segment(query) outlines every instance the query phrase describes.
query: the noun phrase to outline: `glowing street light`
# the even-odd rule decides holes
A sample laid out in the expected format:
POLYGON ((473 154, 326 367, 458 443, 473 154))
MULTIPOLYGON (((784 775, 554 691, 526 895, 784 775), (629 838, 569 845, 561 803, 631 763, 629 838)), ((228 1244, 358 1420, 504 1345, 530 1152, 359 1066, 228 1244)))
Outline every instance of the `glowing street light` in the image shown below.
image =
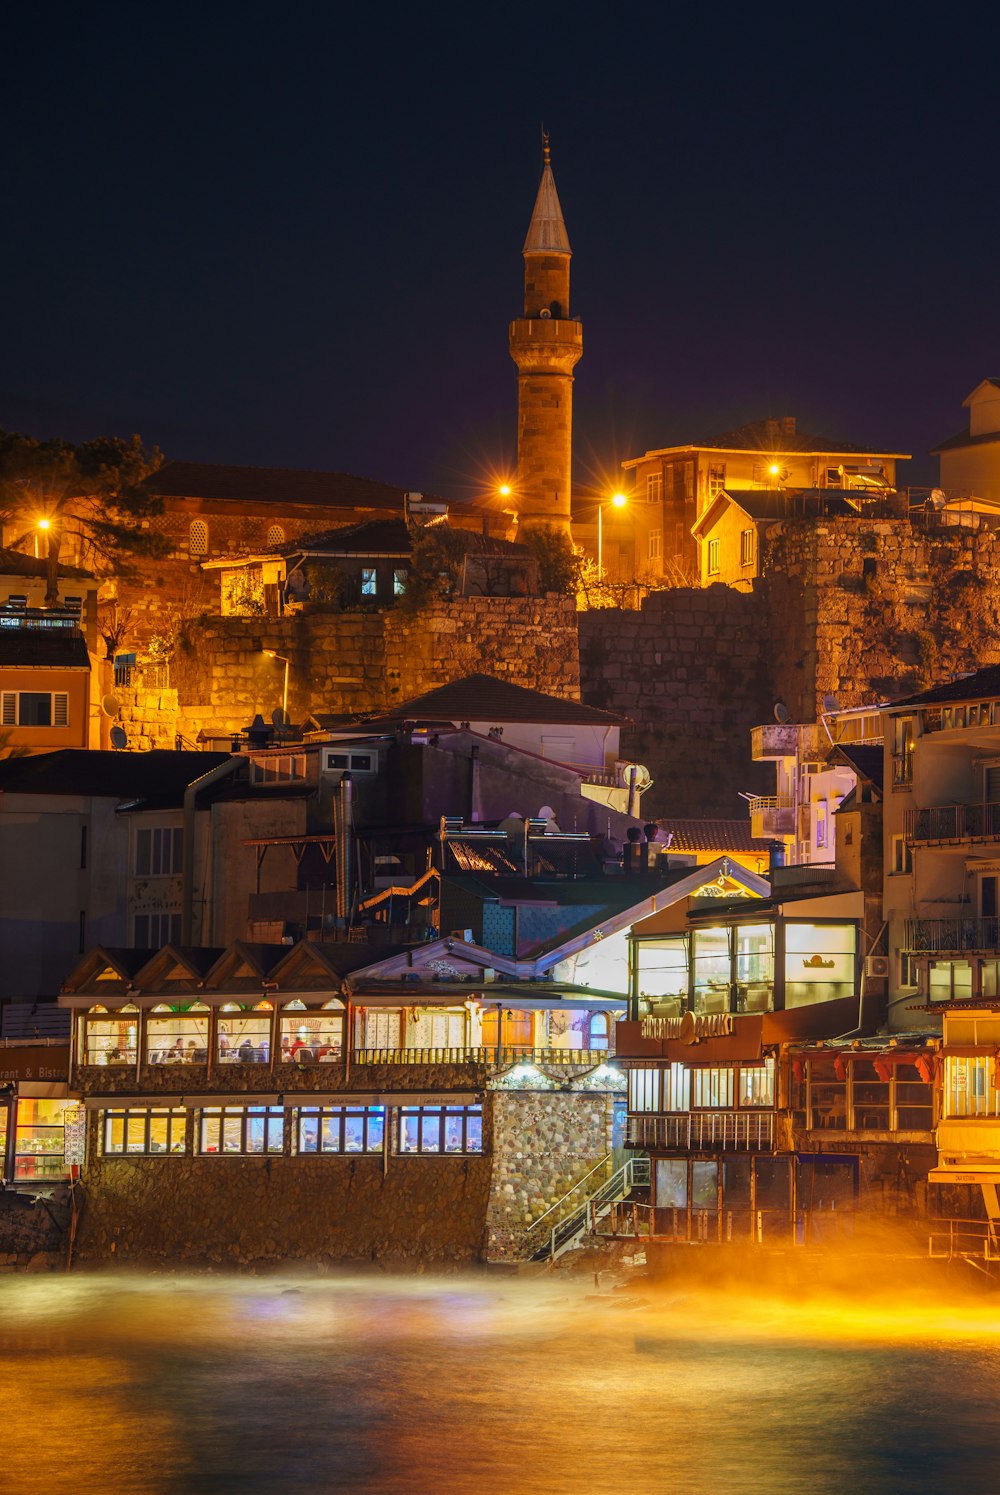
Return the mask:
MULTIPOLYGON (((51 527, 51 520, 47 517, 41 517, 36 522, 36 531, 48 532, 51 527)), ((35 560, 39 559, 40 555, 39 542, 39 536, 37 532, 34 536, 34 542, 35 560)))
POLYGON ((290 660, 286 657, 279 654, 271 650, 262 650, 266 656, 284 662, 284 674, 282 708, 283 724, 287 721, 287 708, 290 660))
POLYGON ((502 483, 498 488, 498 492, 501 497, 510 497, 512 490, 510 485, 506 483, 502 483))
MULTIPOLYGON (((598 579, 603 581, 603 510, 605 506, 602 502, 598 504, 598 579)), ((617 491, 610 499, 610 504, 613 508, 622 509, 627 506, 628 501, 626 495, 617 491)))

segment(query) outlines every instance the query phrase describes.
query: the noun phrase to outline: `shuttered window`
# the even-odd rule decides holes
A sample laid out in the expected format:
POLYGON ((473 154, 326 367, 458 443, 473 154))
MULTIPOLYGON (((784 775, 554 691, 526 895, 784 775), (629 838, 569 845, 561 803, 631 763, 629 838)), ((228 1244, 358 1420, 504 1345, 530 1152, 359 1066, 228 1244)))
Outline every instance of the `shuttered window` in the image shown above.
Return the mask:
POLYGON ((986 767, 985 776, 985 802, 990 803, 1000 803, 1000 765, 986 767))
POLYGON ((63 728, 69 726, 68 692, 20 692, 4 691, 2 695, 2 714, 0 722, 4 727, 56 727, 63 728))

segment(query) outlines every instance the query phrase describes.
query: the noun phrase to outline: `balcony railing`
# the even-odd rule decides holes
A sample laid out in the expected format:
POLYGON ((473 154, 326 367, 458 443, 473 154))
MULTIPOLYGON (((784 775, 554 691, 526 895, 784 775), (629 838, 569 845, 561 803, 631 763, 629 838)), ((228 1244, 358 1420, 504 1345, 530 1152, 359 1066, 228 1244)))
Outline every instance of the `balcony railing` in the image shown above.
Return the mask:
POLYGON ((910 952, 953 953, 1000 953, 1000 920, 996 917, 985 918, 971 917, 955 917, 934 919, 911 919, 906 921, 905 930, 906 949, 910 952))
POLYGON ((988 842, 1000 841, 1000 803, 981 803, 968 805, 950 805, 908 811, 905 816, 904 829, 907 842, 927 844, 954 842, 988 842))
POLYGON ((754 1112, 720 1111, 716 1112, 696 1112, 673 1115, 629 1116, 627 1126, 627 1141, 630 1146, 673 1150, 769 1150, 774 1146, 775 1124, 774 1113, 769 1111, 754 1112))
POLYGON ((115 687, 156 690, 169 688, 170 678, 169 662, 164 660, 139 663, 116 660, 114 668, 115 687))
POLYGON ((518 1062, 542 1065, 562 1065, 592 1067, 613 1057, 609 1050, 592 1050, 561 1048, 534 1048, 526 1046, 502 1046, 490 1045, 479 1047, 366 1048, 354 1051, 353 1060, 356 1064, 454 1065, 471 1064, 502 1066, 518 1062))
POLYGON ((749 801, 752 835, 757 838, 779 835, 794 835, 796 830, 795 821, 795 800, 789 796, 756 796, 749 801))

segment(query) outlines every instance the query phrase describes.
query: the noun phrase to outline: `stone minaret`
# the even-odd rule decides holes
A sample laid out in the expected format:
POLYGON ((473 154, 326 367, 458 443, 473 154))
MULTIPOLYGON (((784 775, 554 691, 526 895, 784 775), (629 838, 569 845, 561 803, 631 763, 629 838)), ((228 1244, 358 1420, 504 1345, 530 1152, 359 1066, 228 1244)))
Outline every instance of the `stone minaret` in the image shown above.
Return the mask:
POLYGON ((569 535, 570 518, 573 370, 582 353, 582 325, 570 316, 569 291, 571 251, 551 168, 548 134, 543 136, 543 172, 524 247, 524 314, 510 324, 509 350, 518 368, 518 462, 516 496, 519 530, 551 526, 569 535))

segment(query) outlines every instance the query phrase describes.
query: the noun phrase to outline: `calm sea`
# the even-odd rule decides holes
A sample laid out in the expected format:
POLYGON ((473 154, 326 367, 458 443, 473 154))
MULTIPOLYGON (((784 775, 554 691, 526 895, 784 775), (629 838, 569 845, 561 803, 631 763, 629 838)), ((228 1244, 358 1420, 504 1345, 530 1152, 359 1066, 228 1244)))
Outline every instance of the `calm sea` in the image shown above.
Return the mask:
POLYGON ((882 1290, 860 1302, 850 1296, 791 1298, 771 1289, 696 1292, 641 1285, 600 1293, 587 1278, 222 1278, 83 1273, 69 1277, 6 1277, 0 1283, 0 1491, 5 1495, 159 1495, 163 1492, 389 1492, 393 1495, 587 1492, 752 1492, 756 1495, 808 1495, 924 1492, 995 1495, 1000 1488, 1000 1307, 988 1291, 960 1297, 882 1290))

